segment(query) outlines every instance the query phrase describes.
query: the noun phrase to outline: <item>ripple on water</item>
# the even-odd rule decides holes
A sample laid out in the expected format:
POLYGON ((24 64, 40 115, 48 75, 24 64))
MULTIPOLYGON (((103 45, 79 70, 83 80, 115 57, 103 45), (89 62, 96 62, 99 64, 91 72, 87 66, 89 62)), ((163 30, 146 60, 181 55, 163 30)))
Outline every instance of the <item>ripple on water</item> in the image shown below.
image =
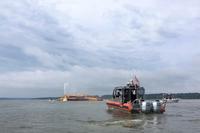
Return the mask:
POLYGON ((140 119, 124 120, 118 120, 112 119, 110 120, 103 121, 87 120, 88 121, 82 120, 77 120, 77 122, 85 123, 99 126, 103 126, 107 127, 112 126, 120 126, 128 128, 134 128, 132 127, 138 128, 143 126, 144 125, 144 121, 140 119))
POLYGON ((188 119, 190 120, 185 120, 185 121, 197 123, 200 123, 200 119, 188 119))
POLYGON ((21 129, 29 129, 33 128, 33 126, 29 126, 23 125, 18 127, 21 129))
POLYGON ((183 117, 183 115, 181 114, 166 114, 167 117, 183 117))
POLYGON ((120 126, 130 128, 137 127, 141 127, 143 124, 144 126, 143 121, 144 120, 139 119, 136 119, 132 120, 115 120, 105 121, 100 124, 102 126, 120 126))

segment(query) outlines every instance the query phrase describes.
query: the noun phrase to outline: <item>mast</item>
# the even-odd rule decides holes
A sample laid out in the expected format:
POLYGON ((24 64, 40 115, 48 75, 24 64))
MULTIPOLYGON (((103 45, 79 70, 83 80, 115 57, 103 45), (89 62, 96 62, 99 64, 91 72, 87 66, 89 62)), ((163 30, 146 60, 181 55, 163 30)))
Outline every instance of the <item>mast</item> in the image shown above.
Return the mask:
POLYGON ((66 86, 70 85, 68 83, 64 83, 64 96, 66 93, 66 86))

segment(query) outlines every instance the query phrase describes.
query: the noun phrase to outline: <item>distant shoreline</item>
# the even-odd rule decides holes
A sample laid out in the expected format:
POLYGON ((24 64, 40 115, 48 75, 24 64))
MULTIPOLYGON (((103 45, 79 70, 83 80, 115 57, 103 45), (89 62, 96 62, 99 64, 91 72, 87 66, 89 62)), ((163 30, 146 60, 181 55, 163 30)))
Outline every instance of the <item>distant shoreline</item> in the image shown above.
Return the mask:
POLYGON ((60 97, 45 97, 31 98, 10 98, 4 97, 0 97, 0 100, 49 100, 50 99, 55 100, 59 98, 60 97))
MULTIPOLYGON (((186 99, 200 99, 200 93, 171 93, 175 98, 186 99)), ((60 97, 43 97, 27 98, 14 98, 4 97, 0 97, 0 100, 50 100, 48 99, 55 100, 59 98, 60 97)), ((153 94, 145 94, 145 99, 161 99, 163 95, 163 93, 157 93, 153 94)), ((100 98, 107 99, 111 99, 112 97, 112 95, 103 95, 99 97, 102 97, 100 98)))
MULTIPOLYGON (((200 93, 170 93, 174 98, 187 99, 200 99, 200 93)), ((153 94, 145 94, 145 99, 162 99, 163 95, 163 93, 157 93, 153 94)), ((112 95, 103 95, 102 98, 105 99, 111 99, 112 97, 112 95)))

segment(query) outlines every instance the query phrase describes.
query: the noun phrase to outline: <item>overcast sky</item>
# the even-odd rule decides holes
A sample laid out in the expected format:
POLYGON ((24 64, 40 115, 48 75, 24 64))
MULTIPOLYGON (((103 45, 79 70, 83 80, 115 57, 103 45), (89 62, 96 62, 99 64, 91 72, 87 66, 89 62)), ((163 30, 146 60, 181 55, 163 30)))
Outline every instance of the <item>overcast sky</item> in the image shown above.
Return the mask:
POLYGON ((111 94, 114 86, 123 85, 136 74, 141 83, 146 89, 146 93, 160 93, 165 92, 169 93, 184 92, 200 92, 200 0, 0 0, 0 97, 29 97, 52 96, 58 96, 63 95, 63 84, 68 82, 67 91, 95 94, 111 94))

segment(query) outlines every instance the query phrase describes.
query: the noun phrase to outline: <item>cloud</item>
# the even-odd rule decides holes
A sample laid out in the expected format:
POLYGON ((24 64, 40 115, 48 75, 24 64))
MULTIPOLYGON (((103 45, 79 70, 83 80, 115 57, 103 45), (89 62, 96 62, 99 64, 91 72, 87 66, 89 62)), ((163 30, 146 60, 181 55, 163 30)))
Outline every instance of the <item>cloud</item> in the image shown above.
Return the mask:
POLYGON ((132 73, 136 73, 147 88, 149 93, 163 91, 182 92, 195 91, 199 92, 198 84, 199 80, 197 73, 199 69, 196 64, 199 64, 199 57, 200 53, 199 42, 200 2, 195 0, 189 1, 165 1, 149 0, 135 1, 127 0, 123 1, 113 0, 106 1, 94 0, 88 0, 84 1, 78 0, 70 0, 66 1, 50 0, 38 1, 40 0, 12 1, 0 1, 0 78, 2 81, 0 87, 5 89, 0 89, 2 96, 9 96, 11 91, 17 92, 11 96, 36 96, 60 94, 60 90, 56 88, 62 88, 64 82, 69 81, 73 88, 77 88, 92 93, 110 93, 109 89, 116 85, 125 83, 130 78, 132 73), (162 88, 168 88, 164 91, 162 88), (8 83, 12 80, 12 84, 8 83))
POLYGON ((94 68, 86 67, 84 68, 79 66, 75 66, 68 71, 57 71, 49 70, 43 71, 39 70, 31 71, 15 72, 11 72, 3 74, 0 75, 0 79, 1 81, 0 86, 5 90, 9 90, 7 91, 2 91, 1 95, 2 97, 4 93, 9 96, 23 95, 25 93, 27 97, 36 96, 34 97, 40 96, 44 96, 43 94, 47 94, 45 96, 48 96, 48 91, 50 91, 52 96, 53 95, 62 95, 63 93, 63 84, 65 83, 69 83, 69 87, 68 85, 67 90, 69 92, 84 93, 97 94, 97 93, 101 94, 105 94, 105 90, 107 92, 111 92, 112 88, 116 85, 121 82, 126 81, 127 77, 128 74, 129 76, 129 72, 124 70, 105 69, 99 68, 94 68), (32 92, 28 94, 29 90, 33 91, 32 92), (51 93, 53 92, 57 92, 55 94, 51 93), (9 92, 15 92, 14 94, 9 92), (41 91, 42 94, 40 94, 41 91), (118 74, 115 73, 117 72, 118 74))
POLYGON ((7 96, 11 97, 22 96, 27 97, 52 96, 56 96, 63 95, 63 86, 65 82, 69 84, 66 88, 66 92, 69 93, 97 94, 100 95, 107 94, 111 94, 114 87, 119 86, 125 85, 133 76, 133 74, 136 74, 140 81, 142 86, 146 87, 146 93, 161 93, 168 92, 166 93, 175 92, 194 92, 198 91, 198 83, 200 79, 198 76, 198 71, 184 71, 176 69, 170 69, 159 71, 149 71, 133 70, 115 69, 95 67, 87 67, 75 66, 68 71, 50 70, 37 70, 33 71, 13 72, 6 73, 0 75, 0 85, 2 88, 0 97, 7 96))

